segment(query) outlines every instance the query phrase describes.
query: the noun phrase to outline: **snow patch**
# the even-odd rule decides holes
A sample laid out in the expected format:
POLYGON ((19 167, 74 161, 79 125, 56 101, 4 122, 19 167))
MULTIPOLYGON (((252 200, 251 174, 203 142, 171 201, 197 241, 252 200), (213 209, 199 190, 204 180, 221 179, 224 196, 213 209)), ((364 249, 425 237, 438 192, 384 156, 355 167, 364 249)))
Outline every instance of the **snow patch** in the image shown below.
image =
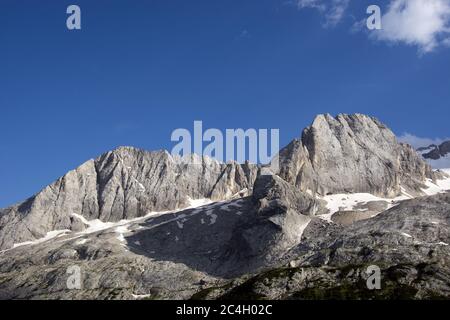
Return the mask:
POLYGON ((176 221, 177 224, 180 229, 183 229, 184 223, 181 221, 176 221))
POLYGON ((57 230, 48 232, 44 237, 33 241, 29 241, 21 243, 15 244, 14 244, 12 249, 13 249, 24 246, 30 245, 34 245, 42 243, 50 240, 56 238, 66 235, 66 234, 72 232, 69 230, 65 229, 63 230, 57 230))
POLYGON ((211 218, 209 225, 212 225, 216 223, 218 216, 215 214, 214 214, 212 209, 211 209, 207 211, 206 210, 206 215, 211 218))
POLYGON ((88 239, 82 239, 78 240, 76 243, 75 241, 75 245, 82 245, 88 242, 90 240, 88 239))
POLYGON ((408 238, 412 238, 412 236, 406 233, 403 232, 400 234, 408 238))
POLYGON ((143 299, 151 297, 151 294, 146 294, 140 295, 136 294, 132 294, 132 297, 135 299, 143 299))
POLYGON ((423 150, 417 150, 417 153, 421 154, 419 155, 424 155, 434 150, 435 148, 434 146, 430 146, 430 147, 422 149, 423 150))
MULTIPOLYGON (((429 196, 434 195, 446 192, 450 190, 450 177, 435 181, 434 183, 431 179, 427 179, 426 184, 427 188, 422 191, 429 196)), ((449 175, 450 173, 450 169, 443 169, 439 170, 449 175)))
POLYGON ((326 195, 320 199, 327 201, 327 206, 326 206, 330 213, 324 215, 320 215, 317 217, 321 217, 325 220, 331 221, 331 216, 335 213, 339 211, 367 211, 367 209, 355 209, 355 207, 366 204, 369 202, 380 201, 384 201, 388 203, 388 209, 393 207, 397 201, 405 200, 413 198, 412 196, 406 193, 402 187, 402 195, 393 199, 385 198, 378 197, 368 193, 341 194, 326 195))
POLYGON ((189 207, 186 209, 196 208, 211 204, 212 203, 211 199, 206 198, 200 199, 194 199, 188 198, 189 203, 189 207))
POLYGON ((216 223, 217 219, 218 216, 215 214, 211 214, 210 216, 211 218, 210 225, 212 225, 216 223))
POLYGON ((135 181, 134 182, 138 184, 139 190, 141 192, 145 192, 146 190, 145 186, 135 178, 131 178, 135 181))
POLYGON ((107 229, 117 226, 119 226, 127 223, 126 219, 116 223, 112 222, 102 222, 101 220, 97 219, 89 221, 84 217, 81 215, 74 213, 71 215, 77 218, 84 224, 88 226, 85 230, 82 231, 78 234, 88 234, 93 233, 107 229))
MULTIPOLYGON (((370 202, 379 201, 384 201, 388 203, 387 210, 397 205, 401 201, 416 198, 405 190, 405 188, 401 187, 401 191, 402 195, 392 199, 379 197, 368 193, 340 194, 327 195, 321 198, 327 202, 327 208, 330 212, 328 214, 320 215, 318 217, 328 222, 332 222, 332 217, 336 212, 343 211, 367 211, 367 209, 356 209, 357 206, 365 205, 370 202)), ((450 190, 450 177, 441 180, 437 180, 435 183, 429 179, 424 183, 428 188, 421 190, 427 195, 433 195, 450 190)), ((450 175, 450 169, 439 169, 443 172, 450 175)))
MULTIPOLYGON (((88 220, 82 215, 75 213, 71 213, 72 216, 80 220, 87 228, 80 232, 74 233, 75 237, 65 240, 73 240, 81 237, 85 235, 102 231, 109 229, 116 228, 115 232, 119 233, 117 239, 122 242, 127 242, 122 234, 129 232, 128 227, 131 224, 146 220, 151 217, 173 213, 188 209, 189 208, 183 208, 178 210, 155 212, 149 212, 147 215, 127 220, 122 220, 118 222, 103 222, 98 219, 92 220, 88 220)), ((39 244, 43 242, 63 236, 73 232, 70 230, 64 229, 66 230, 56 230, 48 232, 45 237, 35 240, 14 244, 12 248, 0 252, 5 252, 23 246, 39 244)), ((190 208, 194 208, 213 203, 210 199, 200 199, 196 200, 190 200, 190 208)), ((82 244, 88 241, 87 239, 83 239, 76 243, 82 244)), ((186 215, 181 215, 181 217, 186 217, 186 215)), ((175 221, 179 219, 178 216, 175 221)), ((174 221, 173 219, 168 222, 174 221)))
POLYGON ((128 227, 127 225, 122 225, 120 226, 115 228, 115 232, 118 233, 117 239, 121 242, 126 242, 126 240, 124 236, 125 233, 129 232, 128 227))

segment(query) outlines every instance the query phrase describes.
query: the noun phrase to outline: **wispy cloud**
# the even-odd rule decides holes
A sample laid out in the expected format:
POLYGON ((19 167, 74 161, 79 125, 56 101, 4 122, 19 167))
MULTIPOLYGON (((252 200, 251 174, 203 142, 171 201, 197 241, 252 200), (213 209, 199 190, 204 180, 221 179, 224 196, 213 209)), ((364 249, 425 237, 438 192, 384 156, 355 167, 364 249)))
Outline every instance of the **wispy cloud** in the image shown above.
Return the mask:
POLYGON ((251 38, 251 35, 249 31, 245 29, 244 29, 242 30, 241 30, 240 34, 235 38, 237 39, 246 39, 251 38))
POLYGON ((383 29, 374 33, 376 39, 393 43, 403 43, 409 45, 417 46, 422 53, 429 52, 449 41, 450 35, 450 0, 392 0, 386 12, 382 17, 382 25, 383 29))
POLYGON ((325 17, 325 22, 324 26, 328 27, 329 26, 336 26, 343 18, 349 4, 350 0, 296 0, 296 3, 299 9, 310 8, 319 10, 325 17))
MULTIPOLYGON (((369 33, 371 38, 377 41, 394 44, 404 44, 417 47, 421 54, 430 52, 441 46, 450 47, 450 0, 389 0, 388 5, 382 9, 382 30, 374 30, 369 33)), ((325 26, 336 26, 343 18, 347 13, 350 0, 296 0, 296 4, 299 9, 310 8, 316 9, 322 13, 326 20, 325 26)), ((363 29, 362 26, 365 26, 365 18, 352 29, 363 29)))
POLYGON ((438 145, 445 141, 446 141, 450 140, 450 138, 443 138, 445 139, 437 138, 433 138, 419 137, 412 134, 406 132, 397 138, 399 142, 407 143, 414 147, 415 148, 427 147, 433 144, 438 145))

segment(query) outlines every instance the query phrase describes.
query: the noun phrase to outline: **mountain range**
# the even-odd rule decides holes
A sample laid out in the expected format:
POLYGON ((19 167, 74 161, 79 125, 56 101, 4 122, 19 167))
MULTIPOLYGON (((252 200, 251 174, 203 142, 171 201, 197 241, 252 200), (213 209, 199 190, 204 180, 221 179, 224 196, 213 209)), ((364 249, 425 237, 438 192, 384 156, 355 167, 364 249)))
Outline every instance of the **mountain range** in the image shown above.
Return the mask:
POLYGON ((445 141, 439 145, 434 144, 427 146, 419 148, 417 150, 429 164, 435 168, 450 168, 450 141, 445 141))
POLYGON ((166 151, 146 151, 130 147, 121 147, 86 162, 23 202, 0 211, 0 299, 335 299, 386 299, 390 298, 427 299, 450 297, 450 192, 450 170, 435 170, 423 159, 445 158, 449 151, 448 144, 418 150, 399 142, 393 132, 376 118, 361 114, 333 116, 326 114, 317 116, 309 127, 279 152, 279 172, 268 172, 260 165, 248 163, 222 163, 210 158, 193 155, 188 159, 176 158, 166 151), (381 290, 370 290, 366 285, 368 266, 379 266, 382 275, 381 290), (68 271, 75 266, 80 270, 81 287, 75 289, 67 287, 68 271))

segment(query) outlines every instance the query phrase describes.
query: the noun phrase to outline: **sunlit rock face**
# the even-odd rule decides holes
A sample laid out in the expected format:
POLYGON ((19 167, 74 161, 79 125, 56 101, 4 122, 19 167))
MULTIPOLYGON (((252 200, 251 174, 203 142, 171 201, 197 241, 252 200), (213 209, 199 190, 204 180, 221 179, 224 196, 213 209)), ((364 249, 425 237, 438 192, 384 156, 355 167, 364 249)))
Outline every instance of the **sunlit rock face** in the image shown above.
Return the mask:
POLYGON ((45 236, 47 232, 54 230, 80 230, 84 227, 80 220, 73 216, 73 212, 90 220, 99 219, 104 222, 116 221, 144 216, 150 212, 173 210, 188 207, 191 199, 208 198, 214 200, 223 200, 231 198, 242 191, 246 193, 251 192, 258 170, 257 166, 251 164, 221 163, 209 158, 202 158, 195 155, 187 159, 175 158, 166 151, 149 152, 130 147, 122 147, 104 154, 94 160, 90 160, 64 176, 29 199, 22 203, 0 211, 0 249, 9 248, 15 243, 38 239, 45 236))
POLYGON ((280 152, 281 164, 280 177, 298 186, 301 191, 309 191, 321 195, 341 193, 367 193, 387 197, 394 197, 400 195, 402 187, 413 193, 420 193, 426 179, 435 179, 436 175, 429 166, 414 151, 410 146, 398 143, 393 132, 375 118, 360 114, 350 115, 341 114, 334 118, 328 114, 317 116, 312 125, 304 130, 301 139, 294 141, 280 152))
POLYGON ((398 143, 392 131, 376 119, 365 115, 319 115, 301 135, 280 151, 278 173, 256 164, 222 163, 195 155, 185 158, 174 157, 166 151, 149 152, 130 147, 121 147, 88 161, 22 203, 0 211, 0 299, 138 299, 143 297, 152 299, 225 298, 240 298, 239 294, 275 299, 308 298, 311 294, 337 298, 343 287, 356 294, 352 297, 395 298, 448 297, 450 272, 449 203, 450 178, 444 171, 434 171, 410 145, 398 143), (394 291, 381 291, 374 297, 372 292, 362 292, 360 285, 366 264, 379 264, 385 273, 391 274, 389 286, 394 291), (67 289, 67 269, 78 266, 83 273, 83 288, 78 290, 67 289))

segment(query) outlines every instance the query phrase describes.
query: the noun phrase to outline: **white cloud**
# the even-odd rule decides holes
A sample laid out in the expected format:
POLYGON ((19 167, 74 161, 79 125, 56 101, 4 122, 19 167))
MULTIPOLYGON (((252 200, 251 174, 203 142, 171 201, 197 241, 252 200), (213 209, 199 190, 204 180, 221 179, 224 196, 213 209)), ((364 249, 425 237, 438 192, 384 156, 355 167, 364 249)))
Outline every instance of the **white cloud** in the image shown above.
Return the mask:
POLYGON ((407 143, 414 147, 415 148, 427 147, 433 144, 438 145, 445 141, 446 141, 450 140, 450 138, 440 139, 442 138, 430 138, 418 137, 412 134, 408 133, 403 133, 402 135, 397 138, 399 142, 407 143))
POLYGON ((446 169, 450 168, 450 155, 448 155, 441 158, 437 160, 430 159, 426 159, 429 164, 435 169, 446 169))
POLYGON ((325 26, 334 26, 338 24, 343 18, 349 4, 350 0, 296 0, 297 5, 299 9, 310 8, 316 9, 320 11, 325 17, 325 26))
POLYGON ((237 38, 240 39, 252 38, 251 37, 251 35, 249 31, 245 29, 243 30, 242 30, 237 38))
MULTIPOLYGON (((440 46, 450 47, 450 0, 389 0, 387 6, 382 9, 382 30, 374 30, 369 33, 373 39, 389 43, 400 44, 404 44, 418 47, 420 53, 428 53, 440 46)), ((299 9, 312 8, 321 12, 324 16, 326 21, 325 26, 336 26, 345 16, 349 6, 350 0, 294 0, 299 9)), ((366 16, 361 14, 356 15, 364 18, 353 26, 352 30, 354 31, 362 26, 365 28, 366 16)))
POLYGON ((413 45, 418 47, 422 53, 430 52, 438 46, 447 42, 450 35, 450 0, 392 0, 385 13, 382 17, 382 30, 376 31, 375 36, 376 39, 393 43, 404 43, 408 45, 413 45))

